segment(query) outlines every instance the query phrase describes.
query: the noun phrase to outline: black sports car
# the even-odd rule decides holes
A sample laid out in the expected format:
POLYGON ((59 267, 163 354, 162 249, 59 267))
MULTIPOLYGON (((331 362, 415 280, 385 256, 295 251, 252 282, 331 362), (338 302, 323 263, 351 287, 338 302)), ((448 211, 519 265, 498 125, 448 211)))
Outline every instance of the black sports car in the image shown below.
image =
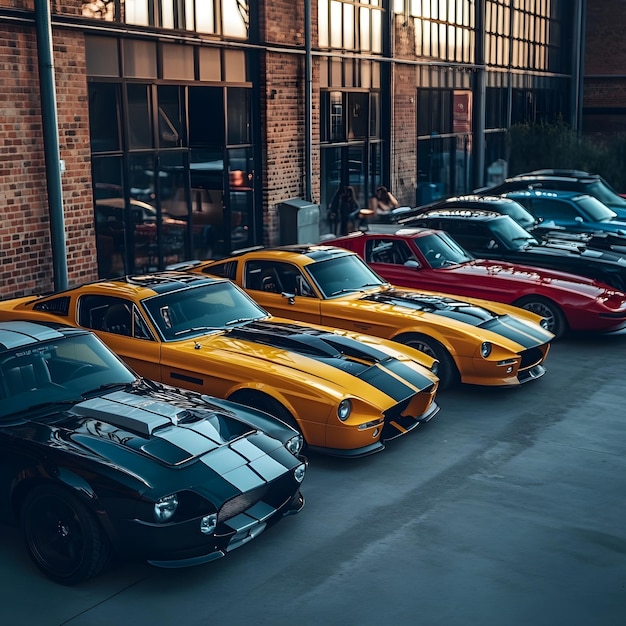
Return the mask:
POLYGON ((551 269, 594 278, 622 291, 626 291, 626 255, 613 250, 590 247, 598 237, 594 235, 580 236, 563 234, 562 238, 557 232, 547 234, 541 240, 523 228, 509 216, 490 211, 463 209, 431 209, 402 222, 406 225, 433 228, 447 231, 461 246, 477 257, 551 269))
POLYGON ((26 322, 0 322, 0 514, 3 520, 21 525, 27 547, 37 566, 58 583, 74 584, 100 573, 114 553, 141 557, 156 566, 179 567, 211 561, 248 542, 281 517, 300 511, 304 503, 300 490, 307 463, 299 454, 303 440, 295 430, 266 414, 229 402, 153 383, 137 377, 93 334, 80 329, 26 322))

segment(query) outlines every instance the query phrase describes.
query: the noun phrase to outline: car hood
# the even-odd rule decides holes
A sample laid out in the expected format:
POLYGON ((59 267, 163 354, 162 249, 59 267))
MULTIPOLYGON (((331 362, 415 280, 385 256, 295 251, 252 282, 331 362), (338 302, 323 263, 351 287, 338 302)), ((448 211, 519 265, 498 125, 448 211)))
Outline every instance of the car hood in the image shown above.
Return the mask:
POLYGON ((508 314, 508 307, 494 302, 489 304, 492 308, 488 309, 468 301, 461 301, 444 294, 428 293, 392 288, 361 296, 360 301, 366 303, 374 303, 386 305, 400 313, 419 312, 442 319, 442 323, 456 322, 458 327, 465 325, 494 333, 489 339, 497 343, 497 335, 512 343, 511 348, 529 348, 544 344, 552 339, 553 335, 536 324, 508 314))
POLYGON ((240 367, 248 367, 257 371, 262 368, 266 374, 275 370, 280 377, 285 377, 285 368, 289 369, 288 376, 299 379, 302 384, 319 387, 318 381, 338 386, 375 404, 390 402, 380 397, 381 392, 396 402, 415 393, 415 388, 422 390, 431 386, 436 378, 424 365, 408 358, 400 359, 387 353, 383 346, 375 346, 340 333, 275 318, 271 321, 256 321, 217 335, 202 337, 195 340, 193 346, 180 347, 184 353, 197 360, 200 354, 207 354, 213 368, 218 358, 232 362, 242 361, 240 367), (400 379, 409 384, 398 398, 397 384, 400 379))
POLYGON ((472 278, 490 279, 505 280, 532 286, 538 283, 557 289, 577 292, 594 299, 603 295, 607 291, 593 279, 554 270, 545 269, 509 263, 484 260, 476 260, 466 264, 443 270, 444 271, 453 271, 458 274, 472 278))

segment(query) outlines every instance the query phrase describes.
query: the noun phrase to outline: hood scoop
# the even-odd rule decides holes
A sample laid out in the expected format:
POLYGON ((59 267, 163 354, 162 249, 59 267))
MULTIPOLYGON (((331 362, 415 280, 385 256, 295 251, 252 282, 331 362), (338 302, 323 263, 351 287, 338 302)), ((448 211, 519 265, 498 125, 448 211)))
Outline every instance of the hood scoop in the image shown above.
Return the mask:
POLYGON ((178 408, 166 403, 144 396, 136 395, 121 391, 108 394, 104 396, 87 400, 75 406, 71 411, 76 415, 105 422, 125 430, 148 438, 158 429, 178 424, 187 414, 187 410, 183 408, 178 408))

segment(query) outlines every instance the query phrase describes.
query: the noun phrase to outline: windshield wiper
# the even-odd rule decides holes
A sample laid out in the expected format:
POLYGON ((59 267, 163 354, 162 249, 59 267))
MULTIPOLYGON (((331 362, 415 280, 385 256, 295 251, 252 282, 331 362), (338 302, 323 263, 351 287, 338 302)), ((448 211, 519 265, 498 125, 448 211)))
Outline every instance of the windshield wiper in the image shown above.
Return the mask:
POLYGON ((240 323, 255 321, 261 319, 260 315, 259 317, 245 317, 233 319, 226 322, 225 321, 225 326, 228 326, 240 323))
POLYGON ((81 401, 87 399, 93 395, 100 394, 106 391, 119 388, 126 388, 130 386, 135 386, 137 383, 137 381, 127 382, 118 382, 105 383, 94 389, 88 390, 82 393, 81 401))
POLYGON ((369 283, 359 286, 361 287, 352 287, 348 288, 348 287, 340 289, 335 291, 330 294, 332 296, 337 295, 342 293, 359 292, 363 292, 366 288, 375 287, 387 287, 386 283, 369 283))
POLYGON ((179 336, 184 334, 195 333, 193 332, 213 331, 224 330, 223 326, 200 326, 196 327, 191 327, 180 330, 174 333, 174 336, 179 336))

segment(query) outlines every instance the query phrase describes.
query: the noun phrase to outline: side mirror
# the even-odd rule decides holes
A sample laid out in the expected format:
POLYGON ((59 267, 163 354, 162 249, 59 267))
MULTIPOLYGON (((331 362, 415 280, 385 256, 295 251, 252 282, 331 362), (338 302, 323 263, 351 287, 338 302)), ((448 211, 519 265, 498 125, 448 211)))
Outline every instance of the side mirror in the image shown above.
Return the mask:
POLYGON ((295 304, 295 293, 283 292, 281 294, 282 297, 287 299, 289 304, 291 305, 295 304))

